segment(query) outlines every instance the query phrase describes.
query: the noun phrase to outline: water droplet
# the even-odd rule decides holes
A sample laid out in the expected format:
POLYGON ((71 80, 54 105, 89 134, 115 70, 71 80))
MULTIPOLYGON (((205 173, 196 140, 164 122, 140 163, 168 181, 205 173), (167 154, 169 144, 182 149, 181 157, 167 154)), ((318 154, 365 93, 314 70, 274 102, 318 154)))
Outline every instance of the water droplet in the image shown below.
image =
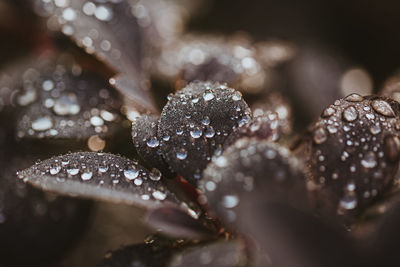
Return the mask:
POLYGON ((354 93, 349 95, 345 98, 346 101, 353 102, 360 102, 364 99, 361 95, 354 93))
POLYGON ((332 116, 335 112, 335 109, 331 107, 327 107, 329 108, 326 108, 323 112, 322 116, 324 117, 328 117, 332 116))
POLYGON ((36 131, 45 131, 53 127, 53 123, 50 117, 42 117, 37 119, 32 122, 32 129, 36 131))
POLYGON ((202 129, 198 128, 196 128, 192 130, 191 129, 190 134, 191 136, 196 139, 201 137, 203 133, 202 134, 202 129))
POLYGON ((183 160, 187 158, 187 152, 186 150, 182 148, 181 150, 176 153, 176 157, 181 160, 183 160))
POLYGON ((226 208, 233 208, 237 206, 239 202, 239 198, 237 196, 231 195, 225 195, 222 200, 222 205, 226 208))
POLYGON ((68 171, 67 172, 68 174, 73 176, 78 174, 79 173, 79 169, 77 168, 70 168, 66 170, 68 171))
POLYGON ((377 166, 377 163, 375 153, 372 152, 368 152, 361 161, 361 164, 366 168, 373 168, 377 166))
POLYGON ((222 156, 217 157, 214 161, 215 163, 218 167, 226 167, 228 165, 228 161, 226 157, 222 156))
POLYGON ((318 127, 314 132, 313 137, 313 139, 316 144, 320 144, 324 143, 327 139, 327 136, 325 131, 322 127, 318 127))
POLYGON ((389 117, 394 117, 395 115, 395 114, 389 103, 383 100, 377 99, 373 101, 371 105, 376 112, 382 115, 389 117))
POLYGON ((242 94, 240 92, 236 91, 232 96, 232 100, 234 101, 238 101, 242 99, 242 94))
POLYGON ((160 200, 164 200, 166 198, 166 194, 162 192, 158 191, 154 191, 152 194, 154 198, 160 200))
POLYGON ((351 122, 356 120, 358 116, 358 113, 355 107, 353 106, 348 106, 343 112, 343 116, 346 121, 351 122))
POLYGON ((139 173, 139 170, 134 166, 130 167, 128 169, 124 170, 124 175, 128 180, 132 180, 138 177, 139 173))
POLYGON ((151 137, 146 143, 148 147, 153 148, 157 147, 159 146, 159 142, 157 138, 153 137, 151 137))
POLYGON ((351 210, 355 208, 356 208, 357 204, 357 200, 355 196, 352 194, 346 194, 340 201, 339 206, 340 204, 340 208, 347 210, 351 210))
POLYGON ((210 123, 210 118, 207 116, 205 116, 202 121, 202 124, 206 126, 208 126, 210 123))
POLYGON ((204 101, 209 101, 213 99, 214 97, 213 93, 211 92, 205 92, 203 96, 204 101))
POLYGON ((104 164, 104 165, 99 166, 98 170, 100 171, 98 172, 104 173, 108 171, 108 166, 104 164))
POLYGON ((83 172, 81 175, 82 180, 86 181, 91 179, 93 175, 93 173, 91 172, 83 172))
POLYGON ((158 181, 160 180, 162 175, 161 176, 161 172, 156 168, 153 168, 149 174, 150 179, 154 181, 158 181))
POLYGON ((215 129, 214 131, 213 127, 209 126, 211 127, 207 127, 204 133, 204 135, 206 138, 210 138, 214 137, 215 133, 215 129))
POLYGON ((380 133, 381 131, 381 129, 379 125, 373 125, 370 129, 371 134, 375 135, 380 133))
POLYGON ((165 141, 169 141, 170 140, 170 136, 163 136, 163 140, 165 141))
POLYGON ((50 168, 50 171, 49 171, 51 175, 55 175, 59 173, 61 169, 61 166, 58 166, 50 168))

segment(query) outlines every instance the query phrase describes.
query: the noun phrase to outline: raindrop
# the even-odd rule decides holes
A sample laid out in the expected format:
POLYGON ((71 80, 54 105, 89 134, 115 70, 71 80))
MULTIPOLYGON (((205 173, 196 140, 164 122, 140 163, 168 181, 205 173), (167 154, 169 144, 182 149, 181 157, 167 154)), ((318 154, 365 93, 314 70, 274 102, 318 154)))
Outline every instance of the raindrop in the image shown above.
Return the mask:
POLYGON ((355 196, 352 194, 347 194, 341 199, 339 204, 341 208, 347 210, 351 210, 355 208, 356 208, 357 204, 357 200, 355 196))
POLYGON ((182 148, 181 150, 176 153, 176 157, 181 160, 183 160, 187 158, 187 152, 186 150, 182 148))
POLYGON ((81 174, 81 176, 82 180, 86 181, 91 179, 93 174, 92 172, 85 172, 81 174))
POLYGON ((343 116, 346 121, 351 122, 356 120, 358 116, 358 113, 354 106, 348 106, 343 112, 343 116))
POLYGON ((201 129, 200 128, 196 128, 192 130, 191 129, 190 134, 191 136, 196 139, 201 137, 202 135, 203 134, 201 129))
POLYGON ((323 112, 322 116, 324 117, 328 117, 332 116, 335 112, 335 109, 331 107, 327 107, 329 108, 326 108, 323 112))
POLYGON ((42 85, 42 89, 45 91, 52 91, 50 90, 54 89, 54 82, 50 80, 45 80, 42 85))
POLYGON ((153 137, 151 137, 146 143, 148 147, 153 148, 158 147, 159 145, 159 140, 158 142, 157 138, 153 137))
POLYGON ((208 126, 210 123, 210 118, 207 116, 205 116, 202 121, 202 124, 206 126, 208 126))
POLYGON ((206 102, 211 100, 215 97, 214 96, 212 92, 205 92, 203 96, 204 101, 206 101, 206 102))
POLYGON ((79 173, 79 169, 77 168, 69 168, 71 169, 67 169, 67 172, 68 174, 73 176, 78 174, 79 173))
POLYGON ((215 129, 214 131, 213 127, 209 126, 211 127, 207 127, 204 133, 204 134, 206 138, 210 138, 214 137, 215 133, 215 129))
POLYGON ((351 94, 345 98, 346 101, 353 102, 360 102, 364 99, 361 95, 354 93, 352 94, 351 94))
POLYGON ((62 96, 55 101, 53 107, 53 111, 58 115, 62 115, 60 116, 67 115, 75 115, 79 113, 80 111, 80 107, 77 101, 76 95, 70 94, 71 95, 62 96))
POLYGON ((321 144, 325 142, 327 138, 326 132, 325 131, 322 127, 318 127, 314 132, 313 137, 314 142, 317 144, 321 144))
POLYGON ((139 170, 134 166, 130 167, 128 169, 124 170, 124 175, 128 180, 132 180, 138 177, 139 173, 139 170))
POLYGON ((381 129, 379 125, 373 125, 370 129, 371 134, 375 135, 380 133, 381 131, 381 129))
POLYGON ((90 121, 91 125, 95 126, 95 127, 104 125, 104 121, 101 117, 97 116, 94 116, 90 118, 90 121))
POLYGON ((153 168, 149 174, 150 179, 154 181, 158 181, 160 180, 162 175, 161 176, 161 172, 156 168, 153 168))
POLYGON ((51 167, 50 171, 49 171, 51 175, 55 175, 59 173, 61 169, 61 166, 57 166, 52 168, 51 167))
POLYGON ((377 163, 375 153, 372 152, 368 152, 361 161, 361 164, 366 168, 373 168, 377 166, 377 163))
POLYGON ((240 92, 237 91, 233 93, 232 98, 233 101, 238 101, 242 99, 242 96, 240 92))
POLYGON ((376 112, 382 115, 389 117, 394 117, 395 115, 395 114, 389 103, 383 100, 377 99, 373 101, 371 105, 376 112))
POLYGON ((166 194, 159 191, 154 191, 152 194, 154 198, 160 200, 164 200, 166 198, 166 194))
POLYGON ((112 19, 113 15, 113 13, 111 9, 105 6, 101 5, 97 7, 94 14, 96 18, 102 21, 110 21, 112 19))

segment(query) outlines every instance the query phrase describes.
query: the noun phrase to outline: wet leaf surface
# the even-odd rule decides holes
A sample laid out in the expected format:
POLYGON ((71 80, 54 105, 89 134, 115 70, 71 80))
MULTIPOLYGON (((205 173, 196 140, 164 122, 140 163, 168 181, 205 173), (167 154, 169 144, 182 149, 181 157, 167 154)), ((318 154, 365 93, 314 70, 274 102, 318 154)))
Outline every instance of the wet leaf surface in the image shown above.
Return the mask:
POLYGON ((133 141, 137 151, 140 156, 151 166, 159 170, 165 176, 169 178, 173 178, 174 176, 169 167, 165 162, 164 158, 163 158, 160 144, 161 143, 157 136, 159 116, 143 115, 134 120, 132 124, 132 131, 133 141))
POLYGON ((274 203, 282 203, 298 208, 303 208, 307 207, 307 201, 305 185, 305 178, 302 172, 302 166, 300 161, 291 155, 287 149, 276 144, 265 141, 260 141, 256 139, 243 138, 238 140, 235 144, 229 147, 219 156, 214 158, 204 171, 203 175, 204 177, 199 185, 204 195, 199 197, 200 203, 207 203, 218 215, 222 217, 229 227, 238 226, 240 231, 246 232, 247 228, 241 226, 247 221, 253 221, 247 211, 248 216, 242 216, 241 213, 248 209, 252 210, 251 206, 262 201, 274 203))
POLYGON ((56 157, 40 162, 25 170, 18 173, 18 176, 25 181, 44 190, 65 195, 72 195, 80 197, 89 198, 118 203, 123 203, 148 208, 161 206, 168 202, 172 205, 180 205, 174 194, 167 189, 161 181, 163 178, 159 175, 148 171, 135 162, 119 156, 105 153, 83 152, 79 152, 56 157))
POLYGON ((171 167, 175 171, 194 185, 200 179, 202 171, 210 160, 216 150, 220 150, 222 145, 230 133, 236 128, 241 126, 250 121, 251 112, 246 103, 243 99, 241 93, 222 84, 209 82, 192 83, 171 97, 169 101, 165 106, 162 112, 158 128, 158 139, 161 143, 161 147, 165 160, 171 167))
POLYGON ((320 212, 325 214, 336 215, 345 220, 353 220, 355 216, 360 214, 372 203, 381 197, 384 192, 392 187, 395 172, 397 171, 400 152, 399 129, 399 104, 393 100, 374 96, 363 97, 356 94, 352 94, 343 99, 338 100, 324 110, 312 129, 311 152, 309 156, 310 178, 315 185, 314 190, 320 212))

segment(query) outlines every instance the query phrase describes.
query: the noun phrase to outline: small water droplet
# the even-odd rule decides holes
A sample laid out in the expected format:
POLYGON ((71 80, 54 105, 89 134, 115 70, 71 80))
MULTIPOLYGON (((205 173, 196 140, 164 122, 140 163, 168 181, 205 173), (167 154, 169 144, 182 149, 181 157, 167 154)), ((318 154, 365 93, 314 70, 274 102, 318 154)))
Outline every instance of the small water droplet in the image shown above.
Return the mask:
POLYGON ((161 172, 156 168, 153 168, 149 174, 150 179, 154 181, 158 181, 160 180, 162 175, 161 176, 161 172))
POLYGON ((352 194, 347 194, 339 201, 340 208, 347 210, 351 210, 355 208, 356 208, 357 204, 357 200, 355 196, 352 194))
POLYGON ((366 168, 373 168, 377 166, 377 163, 375 153, 372 152, 368 152, 361 161, 361 164, 366 168))
POLYGON ((327 108, 323 111, 323 112, 322 116, 324 117, 328 117, 332 116, 335 112, 337 110, 333 109, 335 108, 329 107, 327 108))
POLYGON ((96 18, 102 21, 110 21, 112 19, 113 15, 113 14, 112 10, 109 7, 101 5, 97 7, 94 14, 96 18))
POLYGON ((327 136, 325 131, 322 127, 318 127, 314 132, 313 135, 313 139, 316 144, 320 144, 324 143, 327 139, 327 136))
POLYGON ((78 174, 79 173, 79 169, 77 168, 68 168, 67 171, 68 174, 73 176, 78 174))
POLYGON ((371 134, 375 135, 380 133, 381 131, 381 129, 379 125, 373 125, 370 129, 371 134))
POLYGON ((208 126, 210 123, 210 118, 207 116, 205 116, 202 121, 202 124, 206 126, 208 126))
POLYGON ((233 93, 232 98, 233 101, 238 101, 242 99, 242 94, 240 92, 236 91, 237 92, 233 93))
POLYGON ((209 128, 208 126, 204 132, 204 135, 206 138, 210 138, 214 137, 215 133, 215 131, 211 125, 209 128))
POLYGON ((154 148, 159 146, 159 142, 157 138, 155 137, 151 137, 146 143, 148 147, 153 148, 154 148))
POLYGON ((166 198, 166 194, 160 191, 154 191, 152 194, 154 198, 160 200, 164 200, 166 198))
POLYGON ((182 148, 181 150, 176 153, 176 157, 180 160, 183 160, 187 158, 187 152, 186 150, 182 148))
POLYGON ((61 169, 61 166, 57 166, 50 168, 50 169, 49 171, 51 175, 55 175, 59 173, 61 169))
POLYGON ((45 80, 42 84, 42 89, 45 91, 52 91, 50 90, 54 89, 54 82, 51 80, 45 80))
POLYGON ((214 94, 212 92, 208 91, 209 92, 205 92, 203 96, 204 101, 207 101, 205 102, 212 100, 214 98, 214 94))
POLYGON ((86 181, 91 179, 93 175, 93 173, 91 172, 83 172, 81 175, 82 180, 86 181))
POLYGON ((94 116, 90 118, 90 121, 91 125, 95 126, 95 127, 104 125, 104 121, 101 117, 97 116, 94 116))

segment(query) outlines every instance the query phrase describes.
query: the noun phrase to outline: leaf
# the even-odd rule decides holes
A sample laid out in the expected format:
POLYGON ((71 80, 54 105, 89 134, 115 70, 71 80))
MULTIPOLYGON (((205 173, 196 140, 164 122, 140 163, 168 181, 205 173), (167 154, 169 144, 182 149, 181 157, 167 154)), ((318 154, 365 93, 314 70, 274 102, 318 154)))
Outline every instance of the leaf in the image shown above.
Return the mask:
POLYGON ((48 24, 52 28, 60 28, 65 35, 70 36, 77 44, 85 49, 89 53, 94 54, 97 58, 106 63, 116 71, 119 75, 112 79, 113 85, 123 93, 131 102, 135 104, 137 109, 143 111, 158 111, 148 90, 147 74, 143 70, 144 41, 142 32, 138 24, 137 19, 132 12, 133 7, 129 1, 123 0, 105 2, 103 1, 95 1, 91 2, 82 0, 59 3, 41 3, 41 1, 33 0, 49 15, 48 24))
POLYGON ((251 112, 247 104, 243 99, 241 93, 223 84, 211 82, 198 82, 190 84, 172 96, 163 109, 158 128, 158 139, 161 143, 161 150, 165 160, 171 167, 175 171, 192 184, 196 184, 201 177, 201 173, 208 163, 215 152, 221 149, 223 144, 229 135, 233 132, 235 128, 242 126, 250 120, 251 112))
POLYGON ((172 206, 166 206, 156 209, 150 210, 146 216, 144 221, 146 226, 158 231, 165 235, 177 238, 181 238, 203 240, 210 237, 214 234, 211 230, 206 227, 204 219, 196 219, 190 216, 182 210, 172 206))
POLYGON ((160 141, 157 134, 158 126, 159 116, 143 115, 134 119, 132 126, 132 131, 133 141, 137 151, 140 156, 151 166, 158 169, 165 177, 172 178, 175 176, 172 172, 169 167, 165 162, 162 153, 160 145, 160 141))
POLYGON ((245 251, 246 249, 243 243, 238 240, 231 240, 229 241, 219 241, 212 243, 204 245, 200 245, 195 247, 186 249, 181 253, 174 256, 171 262, 168 266, 171 267, 182 267, 186 266, 197 267, 204 267, 208 266, 211 267, 215 266, 224 267, 232 267, 247 266, 247 256, 245 251))
POLYGON ((346 223, 350 224, 377 200, 392 188, 400 156, 399 122, 400 104, 392 99, 374 96, 363 96, 356 94, 352 94, 344 98, 337 100, 325 109, 312 127, 308 143, 309 153, 307 157, 307 163, 310 182, 313 186, 316 205, 316 211, 332 219, 337 219, 346 223))
POLYGON ((40 162, 29 168, 18 173, 18 176, 25 181, 43 190, 66 195, 98 199, 98 200, 135 205, 146 208, 153 208, 158 206, 162 206, 168 203, 178 206, 182 205, 175 195, 166 188, 162 182, 162 178, 159 174, 150 172, 143 168, 138 163, 119 156, 105 153, 83 152, 79 152, 56 157, 40 162))

